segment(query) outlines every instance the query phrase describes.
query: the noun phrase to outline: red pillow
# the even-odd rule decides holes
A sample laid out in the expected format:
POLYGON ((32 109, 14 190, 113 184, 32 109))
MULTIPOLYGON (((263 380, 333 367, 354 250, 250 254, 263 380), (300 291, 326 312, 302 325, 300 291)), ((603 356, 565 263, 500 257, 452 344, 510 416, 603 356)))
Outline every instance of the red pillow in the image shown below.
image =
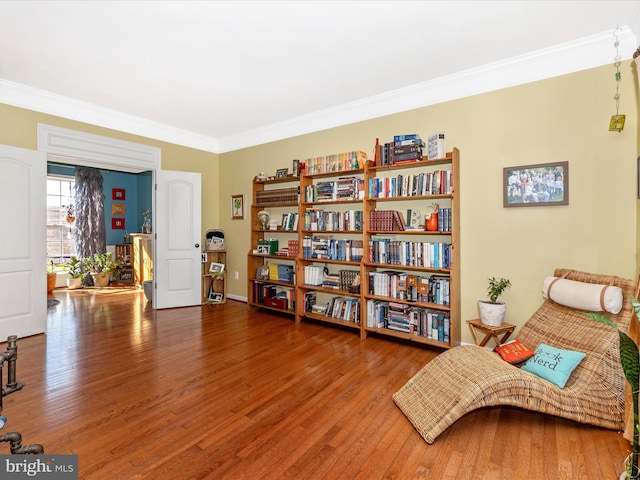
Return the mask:
POLYGON ((503 360, 511 364, 517 364, 525 361, 534 355, 535 351, 524 345, 521 341, 516 339, 497 346, 495 347, 494 351, 498 353, 503 360))

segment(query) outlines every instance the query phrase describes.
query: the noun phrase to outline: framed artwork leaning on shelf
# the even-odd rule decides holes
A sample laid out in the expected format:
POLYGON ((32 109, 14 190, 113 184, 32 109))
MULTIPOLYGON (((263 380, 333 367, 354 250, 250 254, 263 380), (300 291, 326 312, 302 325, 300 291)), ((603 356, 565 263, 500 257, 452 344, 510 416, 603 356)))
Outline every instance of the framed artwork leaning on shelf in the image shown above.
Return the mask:
POLYGON ((524 207, 568 205, 569 201, 569 178, 568 161, 510 167, 503 168, 503 207, 524 207))
POLYGON ((281 168, 283 169, 278 169, 277 168, 275 177, 278 178, 286 178, 288 174, 288 168, 281 168))
POLYGON ((222 273, 224 270, 224 264, 220 263, 212 262, 210 265, 209 269, 209 273, 222 273))

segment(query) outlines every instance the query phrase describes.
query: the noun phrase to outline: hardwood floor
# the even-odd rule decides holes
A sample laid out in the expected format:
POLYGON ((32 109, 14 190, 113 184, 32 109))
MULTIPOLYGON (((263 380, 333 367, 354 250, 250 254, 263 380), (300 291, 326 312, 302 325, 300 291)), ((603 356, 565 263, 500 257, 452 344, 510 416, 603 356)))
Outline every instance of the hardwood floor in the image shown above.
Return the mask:
MULTIPOLYGON (((27 384, 23 390, 4 397, 4 414, 9 418, 3 433, 21 431, 24 444, 43 443, 46 453, 78 454, 80 479, 367 479, 586 479, 617 478, 630 447, 619 433, 513 408, 489 408, 466 415, 430 445, 423 441, 392 401, 391 395, 438 352, 374 337, 361 341, 353 331, 305 322, 296 328, 292 318, 247 308, 245 304, 232 301, 219 305, 154 311, 141 293, 96 295, 81 291, 55 290, 53 295, 62 302, 48 310, 48 334, 19 339, 18 380, 27 384)), ((5 442, 0 452, 10 453, 5 442)))

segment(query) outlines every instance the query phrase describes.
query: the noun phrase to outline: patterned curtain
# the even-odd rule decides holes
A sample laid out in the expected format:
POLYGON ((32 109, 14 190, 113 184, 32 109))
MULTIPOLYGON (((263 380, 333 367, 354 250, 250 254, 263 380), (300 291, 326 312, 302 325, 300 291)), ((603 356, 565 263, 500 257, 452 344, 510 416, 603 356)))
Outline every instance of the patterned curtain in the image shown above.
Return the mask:
POLYGON ((80 258, 90 257, 95 253, 106 253, 106 238, 104 212, 103 178, 99 169, 83 167, 76 167, 75 183, 76 219, 76 241, 77 253, 80 258))

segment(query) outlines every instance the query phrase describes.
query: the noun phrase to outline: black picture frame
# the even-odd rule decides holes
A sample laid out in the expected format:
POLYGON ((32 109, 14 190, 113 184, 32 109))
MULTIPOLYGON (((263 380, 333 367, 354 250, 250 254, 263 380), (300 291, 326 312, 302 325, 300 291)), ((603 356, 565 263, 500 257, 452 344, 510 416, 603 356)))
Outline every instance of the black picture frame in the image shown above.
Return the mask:
POLYGON ((282 169, 277 169, 276 172, 275 178, 286 178, 288 174, 288 168, 280 168, 282 169))
POLYGON ((503 168, 503 207, 528 207, 569 205, 569 170, 568 161, 548 163, 508 167, 503 168))

